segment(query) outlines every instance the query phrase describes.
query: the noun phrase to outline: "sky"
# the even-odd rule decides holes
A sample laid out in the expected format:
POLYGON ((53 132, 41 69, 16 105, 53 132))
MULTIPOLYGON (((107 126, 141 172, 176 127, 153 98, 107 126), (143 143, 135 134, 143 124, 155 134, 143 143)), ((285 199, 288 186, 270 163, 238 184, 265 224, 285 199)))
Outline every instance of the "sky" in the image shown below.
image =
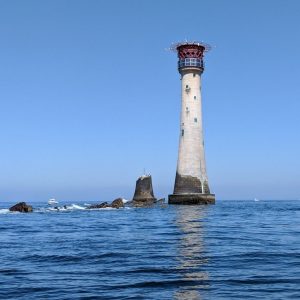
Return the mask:
POLYGON ((300 58, 300 0, 253 0, 249 1, 231 0, 147 1, 125 0, 47 0, 0 0, 0 201, 47 201, 51 196, 60 200, 81 201, 110 201, 118 197, 132 198, 136 179, 145 172, 152 174, 155 195, 159 198, 172 194, 176 170, 179 136, 180 98, 180 82, 176 54, 166 50, 172 43, 187 39, 204 41, 214 47, 205 57, 206 69, 202 76, 203 120, 208 175, 211 189, 218 199, 300 199, 300 58))

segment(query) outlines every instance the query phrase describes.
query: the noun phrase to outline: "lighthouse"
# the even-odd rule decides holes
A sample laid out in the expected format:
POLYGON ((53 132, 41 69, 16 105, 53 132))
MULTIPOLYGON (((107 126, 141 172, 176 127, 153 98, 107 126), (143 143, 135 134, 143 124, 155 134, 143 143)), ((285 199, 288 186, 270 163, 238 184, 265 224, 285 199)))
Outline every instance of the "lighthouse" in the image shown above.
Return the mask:
POLYGON ((201 42, 184 42, 173 45, 170 49, 178 53, 178 68, 181 78, 181 112, 180 123, 179 146, 176 176, 173 194, 169 195, 168 200, 169 204, 215 204, 215 195, 211 194, 206 169, 202 120, 201 76, 204 70, 204 54, 212 48, 210 46, 201 42))

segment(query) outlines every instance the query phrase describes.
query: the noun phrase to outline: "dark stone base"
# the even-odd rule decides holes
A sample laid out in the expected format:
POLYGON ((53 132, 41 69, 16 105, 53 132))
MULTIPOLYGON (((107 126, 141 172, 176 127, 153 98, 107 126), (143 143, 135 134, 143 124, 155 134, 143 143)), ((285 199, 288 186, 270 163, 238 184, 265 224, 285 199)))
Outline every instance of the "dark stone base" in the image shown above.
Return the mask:
POLYGON ((208 183, 205 179, 205 181, 201 183, 201 182, 199 178, 188 175, 180 175, 177 171, 176 173, 175 183, 174 190, 174 194, 202 194, 202 193, 206 194, 210 194, 210 191, 208 183))
POLYGON ((152 184, 152 177, 149 175, 142 175, 144 176, 139 177, 137 181, 136 182, 136 187, 133 199, 133 201, 139 201, 143 202, 156 201, 156 199, 154 196, 152 184))
POLYGON ((168 202, 169 204, 186 205, 196 205, 215 204, 215 195, 213 194, 200 194, 196 193, 194 194, 172 194, 168 196, 168 202))
POLYGON ((136 207, 149 207, 155 204, 156 203, 156 199, 154 197, 153 199, 133 200, 132 199, 131 206, 136 207))

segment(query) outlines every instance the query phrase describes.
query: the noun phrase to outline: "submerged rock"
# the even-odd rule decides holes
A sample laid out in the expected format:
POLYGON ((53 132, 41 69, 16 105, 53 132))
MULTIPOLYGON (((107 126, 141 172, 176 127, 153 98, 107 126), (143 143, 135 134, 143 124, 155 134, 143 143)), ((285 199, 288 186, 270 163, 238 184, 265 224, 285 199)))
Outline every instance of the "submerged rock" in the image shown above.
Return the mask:
POLYGON ((137 181, 136 182, 136 186, 134 195, 133 200, 133 205, 135 206, 139 206, 152 204, 156 202, 156 198, 154 196, 152 184, 152 180, 151 175, 144 175, 140 177, 139 177, 137 181))
POLYGON ((122 198, 118 198, 116 199, 111 203, 111 207, 114 208, 123 208, 124 206, 123 200, 122 198))
POLYGON ((13 212, 17 212, 28 213, 33 211, 33 210, 32 206, 28 205, 24 202, 20 202, 13 206, 8 209, 13 212))

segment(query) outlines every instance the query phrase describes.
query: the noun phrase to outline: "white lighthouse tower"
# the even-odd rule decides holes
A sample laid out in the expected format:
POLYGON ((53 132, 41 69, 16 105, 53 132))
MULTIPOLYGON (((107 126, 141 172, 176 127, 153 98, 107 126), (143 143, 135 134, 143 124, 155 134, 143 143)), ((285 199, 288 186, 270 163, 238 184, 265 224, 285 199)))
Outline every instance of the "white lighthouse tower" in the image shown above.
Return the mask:
POLYGON ((183 42, 175 45, 170 48, 178 53, 178 70, 181 76, 181 111, 180 130, 179 147, 177 169, 174 190, 173 194, 169 195, 169 204, 204 204, 215 203, 215 195, 210 193, 206 169, 202 121, 201 76, 204 70, 204 64, 203 59, 204 53, 210 50, 210 46, 200 42, 183 42))

